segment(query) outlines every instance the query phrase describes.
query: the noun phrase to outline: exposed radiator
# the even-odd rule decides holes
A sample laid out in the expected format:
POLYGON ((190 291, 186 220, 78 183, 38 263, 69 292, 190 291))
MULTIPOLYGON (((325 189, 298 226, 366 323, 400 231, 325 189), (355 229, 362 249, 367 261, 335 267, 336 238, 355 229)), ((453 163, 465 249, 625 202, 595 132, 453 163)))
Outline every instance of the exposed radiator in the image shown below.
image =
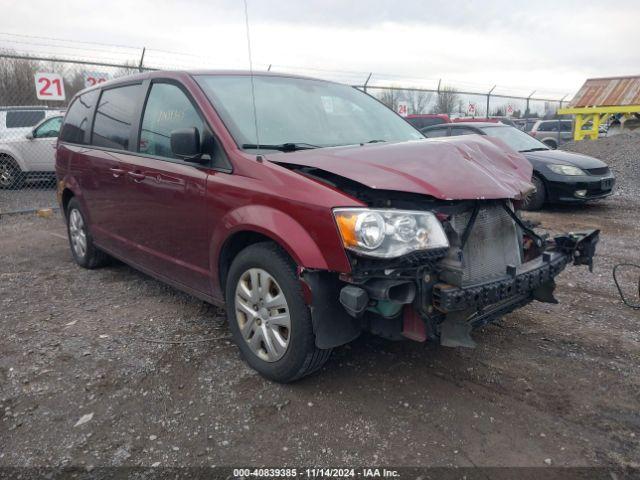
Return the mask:
POLYGON ((505 276, 507 265, 521 265, 521 242, 519 229, 515 223, 501 206, 497 205, 480 209, 468 239, 463 249, 461 259, 459 253, 460 239, 470 219, 472 212, 468 212, 453 217, 450 224, 456 232, 450 236, 451 245, 459 247, 452 249, 452 255, 443 262, 453 275, 448 275, 450 282, 461 286, 465 286, 492 280, 505 276))

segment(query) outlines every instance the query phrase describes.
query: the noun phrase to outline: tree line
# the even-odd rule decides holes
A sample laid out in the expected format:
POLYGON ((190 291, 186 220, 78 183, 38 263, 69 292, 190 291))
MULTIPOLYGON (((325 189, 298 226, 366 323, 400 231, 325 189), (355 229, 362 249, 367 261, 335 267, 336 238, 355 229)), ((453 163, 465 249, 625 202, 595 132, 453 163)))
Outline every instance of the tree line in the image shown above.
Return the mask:
POLYGON ((13 53, 9 51, 0 51, 0 106, 23 106, 42 105, 57 108, 65 108, 72 97, 79 91, 85 88, 85 76, 87 72, 93 72, 97 70, 107 73, 111 79, 138 72, 137 67, 125 65, 119 68, 94 66, 70 63, 53 59, 49 61, 40 61, 27 58, 13 58, 6 56, 13 53), (59 73, 63 77, 66 101, 44 101, 37 98, 34 75, 38 72, 59 73))

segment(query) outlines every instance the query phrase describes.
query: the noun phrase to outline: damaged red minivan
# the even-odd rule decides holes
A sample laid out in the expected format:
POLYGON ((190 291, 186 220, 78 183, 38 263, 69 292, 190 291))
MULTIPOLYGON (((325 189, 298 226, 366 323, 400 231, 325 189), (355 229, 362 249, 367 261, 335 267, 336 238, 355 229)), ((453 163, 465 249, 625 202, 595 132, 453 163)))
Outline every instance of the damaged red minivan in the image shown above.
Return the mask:
POLYGON ((217 306, 226 305, 230 330, 246 361, 264 376, 280 382, 294 381, 321 368, 333 348, 351 341, 366 330, 391 339, 432 340, 446 346, 474 346, 470 331, 534 300, 553 303, 554 278, 568 263, 591 265, 599 232, 573 233, 550 238, 540 235, 517 212, 518 204, 532 189, 530 163, 497 139, 475 136, 427 139, 387 107, 357 89, 326 81, 280 74, 202 71, 198 72, 151 72, 104 83, 76 95, 65 116, 57 151, 58 196, 66 218, 72 256, 81 267, 97 268, 113 257, 217 306))

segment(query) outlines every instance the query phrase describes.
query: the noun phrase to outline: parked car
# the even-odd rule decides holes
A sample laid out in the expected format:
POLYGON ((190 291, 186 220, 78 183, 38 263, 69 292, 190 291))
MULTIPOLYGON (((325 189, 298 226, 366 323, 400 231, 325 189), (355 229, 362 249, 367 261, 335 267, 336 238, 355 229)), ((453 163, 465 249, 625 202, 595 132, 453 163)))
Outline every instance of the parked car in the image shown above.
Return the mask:
POLYGON ((524 209, 537 210, 547 203, 581 203, 589 200, 600 199, 612 194, 615 181, 614 175, 603 161, 585 155, 552 149, 536 139, 513 127, 492 123, 462 123, 441 127, 429 127, 421 130, 428 138, 477 134, 495 137, 505 142, 508 146, 521 153, 532 164, 533 170, 532 182, 536 188, 521 205, 524 209))
POLYGON ((450 123, 451 121, 450 117, 446 114, 412 114, 405 117, 406 121, 418 129, 424 128, 428 126, 436 125, 446 123, 450 123))
POLYGON ((521 118, 517 120, 515 120, 516 127, 526 133, 529 133, 533 127, 540 119, 538 118, 521 118))
POLYGON ((9 139, 21 137, 29 133, 38 124, 46 118, 63 115, 64 110, 58 109, 51 109, 47 107, 37 106, 13 106, 9 107, 0 107, 0 142, 9 139))
POLYGON ((487 123, 485 122, 496 123, 502 123, 511 126, 516 127, 515 121, 508 117, 496 116, 490 117, 460 117, 453 119, 453 123, 466 122, 466 123, 471 122, 480 122, 487 123))
POLYGON ((640 133, 640 114, 636 114, 628 118, 614 117, 608 125, 600 125, 599 131, 601 136, 611 137, 623 133, 640 133))
POLYGON ((550 120, 538 120, 534 125, 529 134, 533 137, 539 140, 551 149, 555 149, 559 146, 569 141, 573 140, 573 120, 564 120, 552 119, 550 120))
POLYGON ((591 264, 598 231, 542 239, 513 210, 531 189, 531 164, 503 144, 488 137, 468 137, 446 141, 430 141, 376 99, 348 86, 320 80, 264 72, 260 74, 201 72, 152 72, 106 82, 77 94, 65 116, 57 151, 56 169, 60 204, 65 215, 72 256, 82 268, 100 267, 112 256, 208 302, 226 306, 230 332, 247 362, 264 376, 285 383, 319 370, 333 348, 349 342, 367 330, 391 339, 434 340, 445 346, 473 346, 471 330, 535 299, 552 302, 553 278, 568 264, 591 264))
POLYGON ((53 180, 55 176, 55 146, 62 122, 62 114, 47 116, 34 127, 26 129, 27 133, 22 132, 20 135, 16 135, 0 140, 0 188, 5 189, 21 188, 27 181, 40 180, 53 180))

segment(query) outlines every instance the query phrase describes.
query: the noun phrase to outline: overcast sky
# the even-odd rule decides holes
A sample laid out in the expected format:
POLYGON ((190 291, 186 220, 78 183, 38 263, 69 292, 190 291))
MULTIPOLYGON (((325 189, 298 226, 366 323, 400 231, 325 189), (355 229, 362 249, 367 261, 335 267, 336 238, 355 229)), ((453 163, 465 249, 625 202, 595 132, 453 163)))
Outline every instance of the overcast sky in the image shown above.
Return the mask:
MULTIPOLYGON (((428 85, 443 77, 445 82, 475 90, 498 84, 503 91, 526 93, 534 89, 557 97, 575 92, 587 77, 640 74, 640 0, 596 1, 473 1, 385 0, 352 1, 344 0, 248 0, 253 60, 258 69, 274 63, 274 69, 296 68, 308 74, 323 77, 337 76, 328 71, 344 72, 344 82, 363 77, 365 72, 375 72, 372 81, 401 84, 420 78, 428 85)), ((97 2, 74 0, 55 2, 40 0, 0 0, 0 32, 112 44, 188 53, 193 57, 179 57, 163 52, 150 52, 148 62, 217 68, 244 68, 248 66, 243 0, 104 0, 97 2)), ((77 50, 59 47, 59 43, 26 37, 0 35, 0 47, 115 58, 132 51, 115 48, 109 51, 77 50)))

